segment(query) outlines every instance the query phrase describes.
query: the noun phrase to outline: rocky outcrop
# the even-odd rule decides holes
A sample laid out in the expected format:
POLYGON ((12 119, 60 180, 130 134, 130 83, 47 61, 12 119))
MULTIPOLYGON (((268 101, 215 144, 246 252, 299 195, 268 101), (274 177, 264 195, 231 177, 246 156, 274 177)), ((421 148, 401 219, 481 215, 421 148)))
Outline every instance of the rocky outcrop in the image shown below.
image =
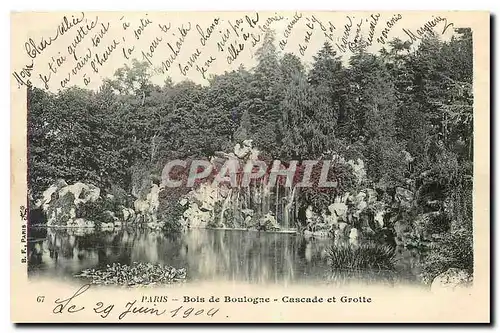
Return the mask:
POLYGON ((398 202, 402 208, 408 209, 411 207, 413 200, 413 192, 407 189, 401 187, 397 187, 396 189, 395 198, 396 202, 398 202))
MULTIPOLYGON (((174 200, 167 201, 169 194, 167 190, 154 183, 151 175, 146 173, 137 179, 141 189, 136 191, 135 201, 130 200, 126 193, 114 192, 101 196, 100 188, 80 182, 70 185, 61 180, 52 185, 44 193, 38 205, 47 213, 49 225, 84 225, 100 227, 104 229, 118 228, 129 223, 144 225, 153 228, 161 228, 167 223, 168 225, 178 223, 183 227, 203 228, 207 227, 242 228, 262 230, 293 229, 316 236, 329 236, 342 237, 347 241, 354 243, 368 234, 373 234, 387 227, 387 208, 392 204, 371 186, 367 186, 365 165, 361 159, 346 161, 342 156, 334 155, 332 159, 350 173, 349 178, 354 184, 351 189, 334 197, 331 204, 326 206, 322 211, 317 211, 312 207, 298 207, 296 200, 301 192, 292 186, 282 187, 278 191, 265 185, 265 175, 263 182, 255 182, 250 186, 240 185, 236 187, 211 181, 202 184, 188 192, 177 193, 174 200), (169 216, 174 216, 175 221, 164 222, 169 216), (169 211, 165 207, 173 209, 176 214, 164 213, 169 211), (122 196, 125 200, 117 200, 122 196)), ((251 140, 245 140, 241 144, 237 144, 231 153, 217 152, 210 162, 219 170, 228 161, 234 161, 242 167, 249 161, 257 161, 260 152, 253 147, 251 140)), ((403 188, 396 188, 391 198, 401 207, 409 207, 413 199, 413 192, 403 188)))
MULTIPOLYGON (((364 163, 361 159, 347 161, 342 156, 333 155, 332 160, 350 170, 356 185, 356 189, 335 197, 332 203, 322 211, 316 211, 311 207, 304 208, 302 214, 293 202, 298 196, 293 186, 283 188, 278 192, 260 183, 256 183, 251 186, 234 188, 227 185, 210 182, 204 183, 183 197, 183 204, 186 208, 182 216, 183 224, 195 227, 247 228, 254 229, 280 227, 284 229, 297 227, 300 232, 321 236, 342 235, 348 240, 350 230, 355 227, 357 233, 355 239, 361 238, 366 229, 372 232, 385 228, 385 216, 387 205, 379 196, 378 192, 370 187, 359 190, 366 182, 366 172, 364 163), (295 224, 291 221, 295 217, 295 224), (335 232, 341 228, 342 232, 335 232)), ((211 162, 218 171, 228 161, 234 161, 242 167, 249 161, 256 161, 260 152, 253 147, 251 140, 245 140, 241 144, 237 144, 231 153, 217 152, 211 162)), ((398 191, 403 200, 409 196, 409 192, 398 191)))
POLYGON ((349 243, 352 245, 359 245, 359 233, 358 229, 354 228, 353 227, 350 231, 349 236, 349 243))
POLYGON ((160 189, 157 185, 153 184, 147 195, 145 200, 137 199, 134 204, 134 209, 126 207, 111 194, 101 195, 101 190, 97 187, 91 184, 86 184, 82 182, 77 182, 73 184, 68 184, 63 180, 58 180, 43 192, 42 197, 37 202, 34 208, 42 211, 48 226, 55 226, 84 229, 85 228, 99 228, 103 230, 112 230, 127 224, 143 223, 151 228, 160 228, 162 224, 157 221, 156 214, 159 205, 158 194, 160 189))
POLYGON ((83 228, 94 228, 95 226, 95 222, 90 220, 87 220, 83 218, 75 218, 77 219, 68 220, 66 227, 83 228))
MULTIPOLYGON (((218 190, 216 185, 212 183, 213 184, 203 184, 198 188, 190 192, 186 197, 181 200, 181 204, 187 208, 182 217, 182 223, 190 227, 204 228, 216 221, 218 217, 216 216, 215 207, 218 204, 224 206, 223 202, 225 202, 230 192, 226 194, 225 198, 218 194, 218 190)), ((224 207, 222 209, 221 216, 224 216, 224 207)), ((219 220, 223 219, 219 217, 219 220)))
MULTIPOLYGON (((213 227, 222 228, 259 228, 259 225, 268 226, 278 224, 271 222, 270 218, 259 220, 264 217, 263 210, 259 214, 253 209, 249 208, 249 202, 258 202, 264 206, 265 201, 269 194, 262 188, 251 191, 249 187, 241 188, 243 187, 234 188, 229 184, 219 183, 214 181, 204 183, 192 190, 180 200, 181 205, 186 208, 182 215, 181 220, 182 224, 190 227, 199 228, 213 227)), ((233 162, 241 167, 245 165, 248 160, 257 160, 259 151, 252 147, 252 140, 245 140, 240 144, 236 144, 232 152, 228 153, 222 152, 216 152, 211 162, 215 169, 220 170, 228 161, 233 162)))
POLYGON ((263 231, 272 230, 277 230, 281 229, 274 215, 270 212, 269 212, 260 219, 259 220, 259 224, 257 227, 258 230, 265 230, 263 231))
POLYGON ((239 159, 246 159, 257 160, 258 158, 259 152, 258 150, 254 148, 252 144, 253 140, 243 140, 242 145, 238 144, 235 145, 234 150, 234 155, 239 159))
POLYGON ((136 215, 134 209, 125 207, 124 206, 120 206, 121 212, 123 218, 123 222, 126 222, 124 223, 135 221, 136 215))
POLYGON ((328 214, 323 214, 322 219, 326 224, 326 230, 328 234, 332 234, 337 238, 341 238, 352 243, 358 243, 363 234, 373 234, 389 228, 386 224, 386 215, 390 204, 383 200, 374 188, 366 188, 355 192, 349 192, 335 198, 333 203, 328 206, 328 214))
POLYGON ((59 196, 63 196, 70 193, 75 197, 74 202, 75 206, 89 202, 95 202, 100 196, 100 189, 97 187, 91 184, 88 185, 80 182, 70 185, 64 187, 59 190, 59 196))
POLYGON ((60 226, 87 225, 77 218, 77 210, 83 205, 96 202, 100 196, 100 189, 94 185, 78 182, 69 186, 64 180, 58 180, 45 191, 43 192, 42 197, 36 204, 35 208, 41 208, 47 217, 47 225, 51 226, 54 225, 60 226))
POLYGON ((347 197, 348 199, 348 194, 341 197, 339 196, 335 198, 335 200, 328 208, 331 218, 331 222, 332 224, 336 224, 340 222, 345 222, 347 221, 347 217, 348 207, 346 203, 347 197))
POLYGON ((69 185, 64 181, 65 180, 59 179, 42 193, 42 198, 38 200, 36 204, 35 203, 36 208, 41 208, 45 212, 47 211, 52 200, 57 198, 59 197, 58 192, 61 189, 69 185))
POLYGON ((467 271, 456 268, 451 268, 434 278, 431 285, 431 291, 433 292, 454 291, 458 289, 470 287, 472 283, 473 277, 467 271))

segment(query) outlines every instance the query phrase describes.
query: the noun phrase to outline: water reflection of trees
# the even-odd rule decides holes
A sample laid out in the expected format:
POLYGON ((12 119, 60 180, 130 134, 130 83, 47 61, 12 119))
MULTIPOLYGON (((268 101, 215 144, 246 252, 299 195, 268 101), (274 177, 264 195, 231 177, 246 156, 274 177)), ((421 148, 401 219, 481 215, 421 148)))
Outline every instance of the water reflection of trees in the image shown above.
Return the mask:
POLYGON ((296 235, 237 231, 207 230, 191 230, 182 234, 168 236, 162 233, 138 228, 136 229, 125 229, 109 232, 83 233, 68 229, 48 229, 33 232, 29 244, 29 270, 53 273, 74 274, 86 268, 103 266, 115 262, 130 264, 134 262, 152 262, 187 268, 189 276, 194 279, 213 280, 225 279, 258 282, 287 282, 298 278, 315 276, 324 264, 317 264, 316 261, 324 261, 324 257, 321 253, 325 250, 328 242, 314 241, 307 241, 296 235))
POLYGON ((68 229, 47 229, 30 233, 29 247, 29 269, 31 273, 60 274, 70 276, 87 268, 100 267, 117 262, 129 265, 133 262, 151 262, 187 269, 189 279, 218 281, 223 280, 262 283, 266 282, 286 284, 292 281, 323 281, 333 277, 327 261, 327 248, 333 244, 330 240, 309 239, 293 234, 271 233, 247 231, 193 229, 181 234, 171 235, 139 228, 125 228, 116 231, 87 233, 68 229))
POLYGON ((190 252, 196 252, 196 256, 190 256, 189 267, 194 271, 206 278, 212 278, 216 279, 222 276, 230 280, 241 280, 255 282, 268 282, 285 283, 295 280, 316 278, 325 273, 326 265, 326 259, 322 254, 330 241, 307 241, 296 235, 287 234, 234 231, 201 232, 194 230, 188 238, 190 252))

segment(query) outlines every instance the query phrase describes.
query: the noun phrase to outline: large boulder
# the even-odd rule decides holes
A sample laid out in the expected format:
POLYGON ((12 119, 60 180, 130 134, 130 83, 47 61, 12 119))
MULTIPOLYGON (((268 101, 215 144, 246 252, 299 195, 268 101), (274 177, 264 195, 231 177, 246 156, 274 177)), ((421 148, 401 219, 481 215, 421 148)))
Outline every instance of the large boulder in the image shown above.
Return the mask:
POLYGON ((150 206, 149 201, 141 199, 137 199, 134 203, 134 207, 135 213, 145 215, 149 212, 150 206))
POLYGON ((257 149, 253 148, 252 140, 244 140, 240 146, 240 144, 236 144, 234 148, 234 154, 237 158, 242 159, 258 160, 259 152, 257 149))
POLYGON ((57 195, 58 191, 68 185, 63 179, 59 179, 42 193, 42 198, 38 200, 35 206, 37 208, 41 208, 46 212, 53 198, 58 196, 57 195))
POLYGON ((244 218, 250 217, 254 216, 254 211, 253 209, 249 209, 245 208, 246 209, 242 209, 241 211, 244 218))
POLYGON ((77 183, 70 185, 64 187, 59 190, 59 196, 63 196, 68 193, 72 193, 74 197, 74 203, 76 206, 83 203, 91 202, 95 202, 100 196, 100 189, 92 184, 85 184, 81 182, 77 182, 77 183))
POLYGON ((237 157, 242 159, 246 157, 251 151, 251 147, 250 147, 247 145, 245 145, 241 146, 240 144, 236 144, 234 148, 234 153, 237 157))
POLYGON ((44 191, 41 199, 37 201, 35 208, 40 208, 47 218, 47 225, 56 225, 65 226, 72 225, 77 216, 77 211, 80 206, 87 203, 92 203, 98 200, 100 195, 100 189, 92 184, 87 184, 79 182, 69 185, 63 180, 58 180, 44 191))
POLYGON ((377 210, 375 213, 374 219, 376 223, 377 223, 380 228, 383 228, 384 226, 384 222, 385 210, 377 210))
POLYGON ((394 229, 396 245, 400 245, 405 247, 414 246, 419 246, 419 238, 417 232, 413 226, 411 222, 406 219, 401 219, 396 221, 392 224, 394 229))
POLYGON ((453 291, 471 286, 473 278, 471 274, 464 270, 456 268, 451 268, 434 278, 431 285, 431 292, 453 291))
POLYGON ((269 212, 260 219, 258 229, 261 230, 273 230, 280 229, 280 227, 277 222, 275 217, 273 216, 271 212, 269 212))
POLYGON ((330 211, 331 215, 336 217, 338 222, 347 220, 347 215, 348 207, 345 202, 338 201, 340 202, 335 202, 328 206, 328 210, 330 211))
POLYGON ((316 215, 311 205, 309 205, 306 210, 306 222, 309 223, 313 222, 314 220, 316 215))
POLYGON ((183 224, 193 227, 205 228, 210 224, 218 222, 220 226, 224 226, 221 216, 223 217, 229 206, 230 193, 227 193, 225 198, 219 195, 218 188, 215 184, 211 183, 212 184, 203 184, 191 191, 184 197, 180 200, 180 204, 185 207, 187 207, 183 213, 183 224), (222 211, 217 213, 215 211, 216 204, 220 205, 222 211))
POLYGON ((354 228, 353 227, 350 231, 349 236, 349 242, 350 244, 355 246, 359 245, 359 233, 358 229, 354 228))
POLYGON ((201 210, 197 202, 192 202, 186 210, 184 211, 183 216, 184 220, 184 224, 191 226, 189 227, 201 228, 205 228, 208 224, 212 222, 214 218, 212 211, 207 211, 201 210))
POLYGON ((365 200, 367 196, 365 192, 359 192, 354 198, 355 209, 353 215, 354 217, 359 218, 364 209, 368 207, 368 205, 366 201, 365 200))
POLYGON ((142 193, 142 195, 134 201, 134 211, 133 213, 129 211, 123 213, 124 219, 127 220, 126 216, 130 219, 135 216, 135 222, 139 223, 148 224, 148 223, 157 224, 158 220, 158 212, 160 205, 160 192, 164 189, 151 181, 149 189, 146 193, 142 193))

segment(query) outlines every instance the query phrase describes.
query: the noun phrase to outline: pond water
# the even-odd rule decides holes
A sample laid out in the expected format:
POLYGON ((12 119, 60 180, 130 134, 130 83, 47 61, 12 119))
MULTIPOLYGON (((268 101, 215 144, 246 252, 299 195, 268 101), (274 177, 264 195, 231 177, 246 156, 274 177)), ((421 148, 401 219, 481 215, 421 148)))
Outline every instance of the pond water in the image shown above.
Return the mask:
POLYGON ((369 281, 378 280, 390 283, 414 283, 418 281, 418 256, 408 251, 397 250, 397 258, 396 273, 357 272, 356 274, 340 274, 329 268, 327 250, 334 245, 332 240, 308 238, 297 234, 231 230, 193 229, 174 236, 160 232, 141 229, 128 229, 106 232, 97 232, 79 229, 32 228, 29 233, 29 243, 28 272, 30 277, 41 276, 60 279, 74 279, 74 275, 88 268, 98 268, 117 262, 130 265, 134 262, 159 263, 187 269, 188 281, 234 281, 238 282, 287 284, 294 283, 329 283, 342 281, 363 280, 369 281))

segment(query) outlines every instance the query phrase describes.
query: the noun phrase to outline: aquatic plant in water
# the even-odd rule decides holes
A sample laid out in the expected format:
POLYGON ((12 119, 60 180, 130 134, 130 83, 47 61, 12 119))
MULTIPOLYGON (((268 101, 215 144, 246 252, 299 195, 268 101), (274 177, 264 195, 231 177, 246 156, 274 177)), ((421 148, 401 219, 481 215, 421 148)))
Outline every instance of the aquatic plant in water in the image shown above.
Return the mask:
POLYGON ((367 243, 356 246, 347 246, 349 245, 335 246, 331 247, 328 252, 328 257, 332 270, 362 270, 371 271, 394 270, 395 266, 395 251, 393 247, 388 246, 375 243, 367 243))
POLYGON ((83 270, 80 274, 74 276, 90 280, 90 283, 100 285, 113 285, 136 286, 141 286, 161 284, 168 284, 185 281, 186 277, 186 268, 177 269, 173 267, 165 265, 148 263, 140 263, 134 262, 131 266, 119 263, 115 263, 108 265, 103 269, 98 269, 92 268, 83 270))

